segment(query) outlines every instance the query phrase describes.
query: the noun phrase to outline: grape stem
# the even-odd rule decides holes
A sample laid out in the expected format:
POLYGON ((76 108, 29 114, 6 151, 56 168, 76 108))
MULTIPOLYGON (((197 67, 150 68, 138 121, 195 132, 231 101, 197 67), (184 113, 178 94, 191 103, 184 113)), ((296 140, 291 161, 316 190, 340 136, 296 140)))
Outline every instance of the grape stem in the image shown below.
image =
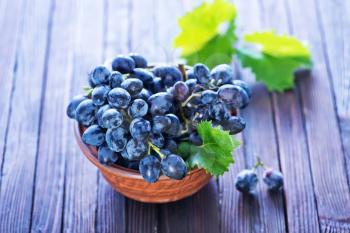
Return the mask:
POLYGON ((198 93, 194 93, 189 96, 184 102, 181 106, 184 107, 187 105, 192 98, 199 97, 201 96, 201 92, 196 92, 198 93))
POLYGON ((150 155, 150 150, 153 149, 160 157, 162 159, 166 157, 163 153, 161 153, 160 149, 156 146, 150 142, 148 142, 149 147, 148 150, 150 155))
POLYGON ((265 164, 261 161, 260 157, 257 157, 257 161, 253 168, 255 170, 259 168, 260 167, 265 168, 265 164))

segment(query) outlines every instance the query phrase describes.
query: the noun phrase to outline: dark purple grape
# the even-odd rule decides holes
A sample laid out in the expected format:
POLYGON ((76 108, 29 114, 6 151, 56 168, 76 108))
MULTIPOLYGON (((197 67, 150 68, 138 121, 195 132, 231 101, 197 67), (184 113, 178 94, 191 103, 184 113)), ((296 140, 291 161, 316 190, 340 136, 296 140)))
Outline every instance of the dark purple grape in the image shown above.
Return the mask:
POLYGON ((147 114, 148 110, 148 105, 145 100, 139 99, 135 99, 131 104, 128 109, 128 113, 132 118, 136 118, 145 116, 147 114))
POLYGON ((224 130, 228 130, 230 133, 230 134, 234 134, 232 135, 239 133, 245 129, 246 124, 245 120, 241 117, 237 116, 231 116, 228 120, 223 122, 222 125, 224 130))
POLYGON ((209 110, 210 112, 210 118, 216 121, 220 122, 226 120, 228 120, 231 115, 231 113, 228 107, 223 103, 217 103, 212 105, 211 105, 209 110))
POLYGON ((150 113, 153 115, 163 115, 167 113, 172 109, 173 105, 172 96, 165 92, 161 92, 159 93, 153 94, 148 100, 148 102, 150 106, 150 113))
POLYGON ((210 76, 210 72, 208 68, 208 67, 203 64, 199 63, 200 64, 196 64, 193 68, 193 73, 199 83, 206 84, 209 82, 210 76))
POLYGON ((97 122, 99 126, 104 128, 103 122, 102 119, 103 113, 107 110, 111 108, 107 103, 106 105, 104 105, 101 107, 99 109, 96 114, 96 116, 97 122))
POLYGON ((239 86, 244 89, 247 94, 250 99, 252 95, 252 92, 247 83, 241 80, 232 80, 232 84, 238 86, 239 86))
POLYGON ((168 177, 173 179, 180 180, 184 178, 186 176, 187 172, 187 166, 184 160, 179 156, 175 154, 171 154, 162 159, 161 164, 161 169, 164 175, 168 176, 168 177))
POLYGON ((161 78, 157 77, 156 76, 153 80, 153 81, 150 87, 150 90, 154 93, 164 92, 165 90, 163 83, 161 78))
POLYGON ((114 71, 118 71, 123 74, 130 73, 135 69, 135 64, 134 60, 130 57, 128 56, 124 56, 120 55, 113 59, 111 66, 112 65, 113 72, 114 71))
POLYGON ((151 131, 151 126, 150 122, 142 118, 135 118, 130 124, 129 130, 133 138, 139 140, 147 138, 151 131))
POLYGON ((190 134, 189 137, 189 141, 190 143, 198 146, 202 145, 202 140, 198 134, 197 132, 194 132, 190 134))
POLYGON ((152 144, 159 148, 163 148, 164 146, 165 140, 162 134, 150 134, 149 139, 152 144))
POLYGON ((127 137, 127 132, 124 128, 120 127, 116 128, 111 128, 107 130, 106 135, 106 141, 110 149, 116 152, 120 152, 123 151, 126 145, 128 140, 127 137))
POLYGON ((248 194, 253 193, 256 188, 258 180, 258 179, 257 175, 255 171, 251 169, 245 169, 238 173, 238 174, 235 179, 235 186, 238 191, 248 194))
POLYGON ((149 97, 153 94, 148 90, 146 89, 142 89, 140 93, 136 96, 134 97, 137 99, 142 99, 146 101, 148 101, 149 97))
POLYGON ((141 80, 134 78, 129 78, 127 79, 121 83, 121 87, 128 91, 131 96, 135 96, 140 93, 143 88, 143 84, 141 80))
POLYGON ((137 68, 147 68, 148 63, 147 61, 142 55, 134 53, 132 53, 129 55, 134 61, 136 69, 137 68))
POLYGON ((200 97, 202 104, 206 105, 215 103, 218 97, 218 96, 217 92, 210 90, 206 90, 201 93, 201 97, 200 97))
POLYGON ((93 103, 91 99, 86 99, 79 104, 76 109, 76 119, 77 121, 85 126, 90 126, 95 120, 95 114, 97 110, 97 108, 93 103))
POLYGON ((197 84, 197 80, 195 79, 187 79, 189 80, 185 81, 186 85, 188 86, 189 92, 190 93, 192 93, 194 90, 197 84))
POLYGON ((98 146, 102 145, 105 141, 105 134, 102 128, 101 128, 97 125, 92 125, 86 129, 83 134, 82 137, 83 142, 86 144, 94 146, 98 146))
POLYGON ((156 67, 151 71, 155 74, 154 75, 161 78, 163 83, 166 87, 170 87, 174 85, 177 81, 181 81, 182 77, 182 74, 178 68, 171 66, 158 66, 160 67, 156 67))
POLYGON ((137 68, 136 69, 135 68, 131 74, 130 73, 130 78, 135 78, 141 80, 144 86, 148 88, 150 88, 153 82, 154 75, 153 74, 153 73, 145 69, 137 68))
POLYGON ((170 151, 172 152, 170 153, 177 153, 177 144, 175 140, 171 139, 167 138, 169 139, 166 139, 164 148, 170 151))
POLYGON ((189 96, 190 95, 189 90, 189 89, 186 83, 182 81, 177 81, 172 88, 172 91, 171 91, 173 95, 176 100, 181 102, 186 100, 189 96))
POLYGON ((159 159, 155 156, 151 155, 147 155, 141 160, 139 166, 139 170, 141 174, 146 181, 150 183, 154 183, 159 179, 161 170, 161 165, 159 159))
POLYGON ((99 162, 105 165, 108 165, 117 163, 119 157, 118 156, 114 151, 110 150, 108 146, 107 145, 103 145, 98 148, 98 158, 99 162))
POLYGON ((152 120, 152 132, 158 134, 159 134, 163 132, 169 128, 171 124, 171 119, 169 117, 165 116, 154 116, 152 120))
POLYGON ((166 115, 171 121, 170 127, 164 132, 170 137, 174 137, 179 136, 179 135, 181 131, 181 124, 179 119, 176 115, 172 114, 168 114, 166 115))
POLYGON ((196 81, 196 76, 194 74, 193 69, 190 69, 186 71, 187 80, 195 79, 196 81))
POLYGON ((249 103, 249 99, 248 95, 244 90, 244 89, 239 86, 230 84, 226 84, 222 86, 221 86, 218 91, 219 98, 225 103, 235 108, 241 108, 245 106, 249 103))
POLYGON ((104 105, 107 99, 107 95, 110 90, 111 89, 107 86, 103 86, 105 85, 101 86, 98 86, 93 89, 91 96, 91 98, 93 102, 96 106, 100 106, 104 105))
POLYGON ((99 67, 94 68, 92 72, 90 73, 89 78, 89 82, 92 87, 94 87, 98 85, 104 85, 109 83, 109 80, 110 72, 106 67, 102 66, 97 66, 99 67))
POLYGON ((216 84, 219 85, 221 85, 231 83, 234 78, 234 73, 232 67, 226 64, 222 64, 213 68, 210 74, 211 79, 214 79, 216 84))
POLYGON ((116 71, 115 71, 111 73, 109 80, 109 84, 111 88, 113 88, 120 87, 122 82, 124 81, 124 77, 123 76, 120 72, 116 71))
POLYGON ((83 101, 87 99, 85 96, 81 95, 76 95, 78 96, 74 96, 68 105, 67 108, 66 112, 68 117, 74 119, 76 119, 76 110, 79 104, 83 101))
POLYGON ((102 121, 104 128, 116 128, 122 125, 124 118, 122 114, 118 110, 114 109, 109 109, 105 111, 102 116, 102 121))
POLYGON ((143 158, 147 153, 148 149, 148 145, 146 141, 140 140, 133 139, 129 140, 126 146, 126 153, 121 153, 125 160, 126 159, 131 161, 132 160, 139 160, 143 158), (125 156, 127 157, 124 157, 125 156))
POLYGON ((264 182, 267 186, 269 191, 277 192, 278 191, 282 190, 283 186, 283 174, 280 172, 276 170, 269 169, 265 171, 263 175, 263 180, 264 182))
POLYGON ((131 96, 130 95, 125 89, 121 88, 114 88, 108 93, 107 98, 110 105, 117 108, 127 108, 131 100, 131 96))

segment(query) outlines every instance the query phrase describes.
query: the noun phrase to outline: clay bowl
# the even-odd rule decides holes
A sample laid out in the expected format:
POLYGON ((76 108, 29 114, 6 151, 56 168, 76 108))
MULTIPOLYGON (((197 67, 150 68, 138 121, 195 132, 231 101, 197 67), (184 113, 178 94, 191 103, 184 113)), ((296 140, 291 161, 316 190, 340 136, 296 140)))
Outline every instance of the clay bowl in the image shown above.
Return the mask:
POLYGON ((147 183, 137 171, 117 165, 110 166, 106 166, 100 163, 97 158, 97 151, 95 147, 84 144, 81 137, 84 130, 78 123, 75 123, 75 137, 82 152, 101 172, 109 184, 117 191, 127 197, 141 202, 156 203, 163 203, 176 201, 189 196, 197 192, 209 182, 211 175, 208 174, 202 169, 197 168, 189 172, 185 178, 181 180, 174 180, 162 175, 158 181, 153 184, 147 183))

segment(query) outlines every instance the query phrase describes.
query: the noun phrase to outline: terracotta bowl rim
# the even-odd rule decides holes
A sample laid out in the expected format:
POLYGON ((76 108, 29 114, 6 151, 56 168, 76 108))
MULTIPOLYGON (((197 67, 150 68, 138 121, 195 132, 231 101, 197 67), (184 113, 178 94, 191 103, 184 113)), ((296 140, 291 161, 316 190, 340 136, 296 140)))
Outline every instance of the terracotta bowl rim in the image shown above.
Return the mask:
MULTIPOLYGON (((84 155, 96 166, 102 171, 106 171, 113 174, 118 176, 136 179, 140 180, 144 180, 140 173, 136 171, 119 165, 107 166, 100 163, 97 158, 97 154, 95 153, 93 149, 95 148, 95 152, 96 151, 95 147, 85 144, 82 140, 82 127, 78 122, 74 122, 74 131, 75 137, 84 155)), ((188 176, 201 171, 205 169, 197 167, 187 173, 188 176)), ((163 175, 161 175, 159 179, 160 180, 173 180, 163 175)), ((175 180, 173 181, 177 181, 179 180, 175 180)))

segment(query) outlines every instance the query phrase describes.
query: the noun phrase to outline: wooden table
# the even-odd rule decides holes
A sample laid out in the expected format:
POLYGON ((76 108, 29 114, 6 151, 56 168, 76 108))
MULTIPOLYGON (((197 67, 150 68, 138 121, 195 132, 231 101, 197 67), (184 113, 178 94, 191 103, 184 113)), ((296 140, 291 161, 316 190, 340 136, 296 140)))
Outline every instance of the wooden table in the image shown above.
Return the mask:
MULTIPOLYGON (((91 67, 116 54, 134 51, 144 54, 152 61, 174 62, 178 54, 171 49, 172 39, 178 32, 176 18, 192 8, 199 1, 159 0, 106 0, 102 1, 86 0, 1 0, 0 8, 0 232, 153 232, 350 232, 350 39, 350 0, 237 0, 239 33, 272 28, 309 41, 313 56, 314 68, 310 77, 298 77, 296 89, 282 94, 270 93, 260 84, 253 86, 254 95, 251 105, 241 113, 249 124, 241 137, 245 143, 236 154, 236 164, 222 177, 212 180, 209 185, 196 195, 175 203, 158 205, 139 203, 125 198, 111 189, 93 165, 82 156, 73 138, 73 122, 66 117, 65 110, 68 100, 80 91, 86 80, 86 76, 91 67), (243 196, 234 189, 234 177, 238 171, 255 163, 257 155, 270 166, 281 169, 285 177, 285 189, 283 194, 269 194, 263 184, 259 183, 257 194, 253 197, 243 196)), ((243 70, 244 78, 250 80, 252 76, 243 70)))

